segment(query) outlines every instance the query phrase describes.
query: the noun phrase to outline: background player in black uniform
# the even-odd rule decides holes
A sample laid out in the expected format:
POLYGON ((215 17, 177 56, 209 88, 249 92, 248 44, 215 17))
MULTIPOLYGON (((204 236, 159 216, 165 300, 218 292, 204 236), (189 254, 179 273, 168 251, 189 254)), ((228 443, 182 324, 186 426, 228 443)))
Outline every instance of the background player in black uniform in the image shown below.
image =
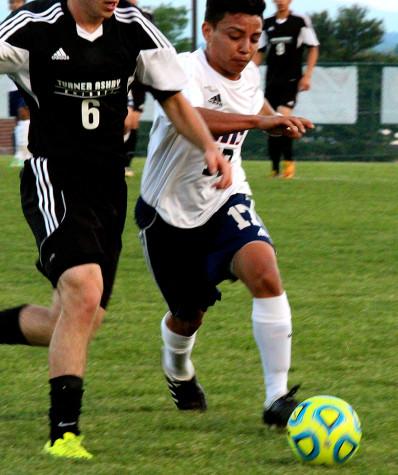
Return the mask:
POLYGON ((151 90, 180 132, 199 147, 212 173, 222 173, 216 187, 228 187, 231 182, 230 166, 216 148, 212 138, 199 115, 178 92, 184 87, 187 78, 177 63, 175 51, 165 37, 134 7, 122 0, 95 0, 39 0, 30 2, 7 18, 0 26, 0 74, 8 73, 22 90, 31 112, 29 147, 34 158, 26 160, 21 180, 21 198, 23 211, 35 237, 39 251, 38 268, 51 282, 55 289, 52 309, 27 304, 0 312, 0 342, 10 344, 25 344, 49 346, 50 406, 50 439, 43 448, 46 453, 58 457, 90 459, 92 455, 82 446, 78 424, 83 391, 83 382, 89 342, 102 321, 111 293, 121 246, 121 238, 126 212, 126 188, 124 178, 124 150, 123 137, 128 85, 134 75, 151 90))
MULTIPOLYGON (((135 155, 138 138, 139 123, 142 112, 143 114, 146 94, 145 87, 137 81, 134 81, 129 92, 128 99, 128 113, 125 122, 125 149, 126 153, 125 170, 125 176, 130 177, 135 176, 131 165, 135 155)), ((141 9, 142 14, 153 23, 153 14, 149 11, 145 9, 141 9)), ((131 5, 138 5, 138 0, 128 0, 131 5)))
MULTIPOLYGON (((309 90, 311 85, 311 77, 318 58, 318 41, 309 18, 304 16, 293 13, 290 9, 291 0, 274 0, 277 10, 276 14, 264 20, 264 45, 258 51, 266 51, 266 63, 267 67, 265 96, 276 111, 286 116, 291 115, 296 101, 297 92, 309 90), (304 47, 308 47, 307 63, 304 75, 302 69, 304 47)), ((292 149, 292 140, 288 137, 268 137, 269 155, 272 162, 272 176, 279 176, 280 170, 280 160, 283 155, 285 161, 283 174, 284 178, 292 178, 295 173, 295 164, 292 149)))
MULTIPOLYGON (((25 159, 29 158, 28 143, 28 137, 30 118, 29 108, 27 106, 20 91, 17 89, 9 91, 9 115, 16 118, 16 125, 14 129, 14 158, 11 163, 11 166, 16 167, 22 167, 25 159)), ((11 12, 16 10, 25 4, 25 0, 9 0, 9 8, 11 12)))
POLYGON ((137 143, 140 118, 144 110, 144 106, 146 95, 145 87, 137 81, 134 81, 128 94, 128 112, 124 123, 125 129, 124 141, 126 158, 125 159, 125 176, 130 177, 134 176, 134 172, 132 168, 132 161, 135 156, 137 143))

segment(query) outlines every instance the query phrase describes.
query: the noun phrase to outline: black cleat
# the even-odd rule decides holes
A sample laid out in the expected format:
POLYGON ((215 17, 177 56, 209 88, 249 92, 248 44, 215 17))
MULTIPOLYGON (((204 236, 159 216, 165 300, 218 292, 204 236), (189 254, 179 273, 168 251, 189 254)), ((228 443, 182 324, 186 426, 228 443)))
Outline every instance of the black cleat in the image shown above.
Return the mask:
POLYGON ((285 428, 287 424, 288 420, 294 409, 298 406, 299 402, 295 400, 293 396, 296 393, 300 386, 296 385, 285 395, 276 400, 268 409, 264 409, 263 416, 263 420, 264 424, 271 426, 275 426, 281 428, 285 428))
POLYGON ((194 375, 190 381, 184 381, 172 379, 165 373, 165 377, 173 400, 179 410, 194 410, 205 411, 207 408, 206 398, 203 389, 194 375))

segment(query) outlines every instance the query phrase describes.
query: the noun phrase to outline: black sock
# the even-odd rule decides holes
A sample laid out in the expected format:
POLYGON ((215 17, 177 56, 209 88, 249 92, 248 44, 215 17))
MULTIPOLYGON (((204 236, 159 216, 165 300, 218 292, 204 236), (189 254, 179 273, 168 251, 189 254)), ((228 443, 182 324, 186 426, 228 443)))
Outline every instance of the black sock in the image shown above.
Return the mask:
POLYGON ((56 439, 61 438, 65 432, 71 432, 77 435, 81 434, 78 427, 79 418, 81 410, 83 391, 83 380, 79 377, 71 375, 66 375, 50 379, 49 383, 51 388, 50 395, 51 405, 49 413, 50 423, 50 433, 51 443, 54 443, 56 439))
POLYGON ((282 153, 282 144, 283 146, 281 139, 283 137, 275 137, 272 136, 268 137, 268 148, 269 156, 272 162, 272 171, 276 172, 278 175, 280 172, 280 161, 282 153))
POLYGON ((292 161, 293 159, 293 141, 294 140, 289 137, 283 136, 285 137, 281 137, 281 148, 283 156, 286 161, 292 161))
POLYGON ((8 344, 12 345, 17 344, 29 345, 29 344, 21 330, 19 322, 20 314, 21 310, 27 305, 22 305, 20 306, 0 311, 0 344, 8 344))

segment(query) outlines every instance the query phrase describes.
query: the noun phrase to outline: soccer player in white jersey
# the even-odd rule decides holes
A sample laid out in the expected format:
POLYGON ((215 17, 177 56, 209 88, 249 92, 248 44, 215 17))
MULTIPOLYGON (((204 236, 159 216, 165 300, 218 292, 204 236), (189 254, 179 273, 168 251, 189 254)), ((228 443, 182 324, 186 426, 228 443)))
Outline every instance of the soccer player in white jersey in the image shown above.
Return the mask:
POLYGON ((297 403, 293 396, 297 388, 288 391, 288 374, 291 352, 291 313, 286 294, 283 288, 271 239, 268 232, 255 212, 250 189, 242 167, 241 148, 249 128, 298 138, 313 126, 307 119, 279 117, 265 100, 261 90, 258 68, 251 60, 257 49, 262 30, 262 16, 265 6, 264 0, 208 0, 203 30, 207 48, 180 55, 181 63, 190 76, 189 85, 183 92, 202 115, 222 152, 231 162, 233 173, 233 186, 220 192, 214 191, 214 180, 202 163, 198 150, 179 135, 164 113, 158 108, 154 119, 142 181, 141 196, 137 202, 135 215, 148 264, 169 308, 161 323, 163 346, 162 366, 173 399, 180 410, 205 410, 207 405, 204 392, 197 380, 191 355, 197 332, 206 310, 222 296, 216 286, 225 279, 239 279, 247 286, 253 297, 252 317, 254 336, 260 351, 265 377, 266 396, 263 417, 264 423, 283 427, 297 403))
POLYGON ((230 185, 230 166, 217 149, 209 132, 199 115, 180 92, 187 79, 177 60, 177 55, 168 41, 138 9, 123 0, 71 0, 39 0, 30 2, 9 16, 0 26, 0 74, 8 73, 22 90, 31 112, 29 147, 33 157, 25 162, 21 180, 21 199, 24 215, 35 237, 39 252, 38 268, 54 286, 54 303, 51 309, 27 305, 0 311, 0 343, 49 346, 50 408, 50 437, 44 448, 44 452, 55 457, 86 459, 93 457, 81 443, 79 423, 83 392, 83 383, 89 343, 101 323, 111 294, 121 248, 121 239, 127 206, 124 173, 124 150, 123 137, 124 121, 127 111, 127 89, 135 76, 153 93, 178 129, 201 149, 203 163, 209 164, 212 173, 222 172, 216 186, 221 189, 230 185))

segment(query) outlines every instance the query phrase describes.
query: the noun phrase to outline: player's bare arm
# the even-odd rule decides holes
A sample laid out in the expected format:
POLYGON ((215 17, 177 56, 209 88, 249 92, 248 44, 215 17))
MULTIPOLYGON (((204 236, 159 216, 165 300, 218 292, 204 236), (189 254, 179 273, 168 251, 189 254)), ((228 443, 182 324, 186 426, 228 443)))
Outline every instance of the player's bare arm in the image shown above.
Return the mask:
POLYGON ((210 173, 213 175, 218 173, 221 175, 215 186, 219 189, 223 189, 227 188, 232 184, 231 169, 230 164, 220 152, 217 147, 206 125, 201 116, 188 102, 181 93, 177 93, 164 100, 161 104, 165 112, 174 125, 178 132, 204 152, 204 158, 210 173))
POLYGON ((220 136, 230 133, 253 129, 258 129, 279 135, 286 135, 292 138, 300 138, 309 129, 315 128, 312 122, 307 119, 295 117, 285 117, 278 115, 266 101, 259 114, 251 115, 228 113, 202 108, 197 108, 207 125, 209 129, 214 136, 220 136), (268 115, 263 114, 268 112, 268 115))
POLYGON ((308 91, 311 87, 311 82, 313 71, 318 60, 319 54, 319 46, 314 46, 309 48, 307 59, 307 63, 305 72, 299 82, 298 87, 298 91, 308 91))

